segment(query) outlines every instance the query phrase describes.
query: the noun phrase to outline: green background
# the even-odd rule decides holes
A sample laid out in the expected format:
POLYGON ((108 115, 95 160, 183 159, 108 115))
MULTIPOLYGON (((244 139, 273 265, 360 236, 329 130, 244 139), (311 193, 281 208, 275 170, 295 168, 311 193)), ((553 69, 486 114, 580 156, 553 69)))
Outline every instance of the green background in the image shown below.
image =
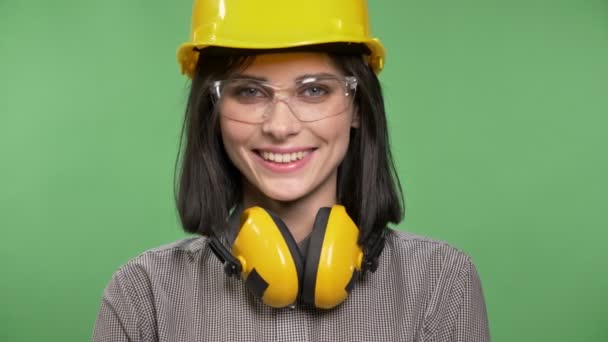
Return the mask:
MULTIPOLYGON (((488 0, 374 0, 369 2, 374 32, 388 48, 387 66, 381 77, 385 88, 393 148, 407 200, 407 216, 400 228, 449 242, 473 256, 482 278, 494 341, 608 341, 608 221, 607 217, 608 165, 608 1, 488 0)), ((179 73, 174 51, 188 36, 191 1, 76 1, 0 1, 0 341, 84 341, 90 338, 102 291, 118 266, 149 248, 181 238, 172 192, 173 170, 188 82, 179 73)))

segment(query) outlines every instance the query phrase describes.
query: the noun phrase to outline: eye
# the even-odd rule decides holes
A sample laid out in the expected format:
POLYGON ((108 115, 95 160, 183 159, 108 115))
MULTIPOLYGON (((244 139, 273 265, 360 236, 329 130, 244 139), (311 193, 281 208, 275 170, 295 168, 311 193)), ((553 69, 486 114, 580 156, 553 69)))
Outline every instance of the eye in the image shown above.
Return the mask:
POLYGON ((303 97, 322 97, 330 93, 330 91, 328 88, 321 85, 309 85, 300 90, 299 95, 303 97))
POLYGON ((249 81, 235 80, 227 85, 223 92, 226 99, 235 101, 244 104, 253 104, 266 102, 268 98, 272 97, 272 93, 262 85, 249 81))
POLYGON ((233 89, 231 94, 232 96, 241 97, 261 97, 266 95, 262 92, 262 90, 254 86, 239 86, 233 89))

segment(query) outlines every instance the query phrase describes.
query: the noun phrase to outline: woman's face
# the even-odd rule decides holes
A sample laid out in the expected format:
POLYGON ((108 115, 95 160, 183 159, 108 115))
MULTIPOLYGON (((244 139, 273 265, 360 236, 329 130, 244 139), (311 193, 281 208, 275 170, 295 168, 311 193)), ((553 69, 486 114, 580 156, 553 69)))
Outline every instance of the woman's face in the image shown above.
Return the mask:
MULTIPOLYGON (((220 116, 221 133, 226 151, 230 159, 242 174, 245 200, 260 197, 282 202, 290 202, 313 196, 320 205, 330 205, 336 202, 337 169, 345 155, 349 144, 350 128, 358 126, 352 105, 340 114, 331 116, 312 122, 302 122, 294 114, 285 102, 278 101, 269 111, 265 121, 261 123, 247 123, 230 118, 228 113, 220 116)), ((327 74, 343 77, 344 76, 327 55, 319 53, 283 53, 257 56, 249 66, 238 72, 243 76, 259 78, 283 87, 292 87, 297 79, 305 76, 327 74)), ((220 111, 225 108, 220 105, 220 111)))

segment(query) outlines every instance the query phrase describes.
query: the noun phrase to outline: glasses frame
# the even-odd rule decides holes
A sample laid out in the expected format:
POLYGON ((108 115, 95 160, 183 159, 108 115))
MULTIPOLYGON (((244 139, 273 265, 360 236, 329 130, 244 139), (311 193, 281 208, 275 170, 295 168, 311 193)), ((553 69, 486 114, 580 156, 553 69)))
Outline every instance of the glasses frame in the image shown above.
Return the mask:
MULTIPOLYGON (((223 80, 211 81, 210 90, 214 104, 218 106, 222 97, 222 86, 226 83, 236 81, 250 81, 259 85, 264 88, 270 89, 273 91, 271 99, 268 104, 267 112, 271 111, 279 101, 284 102, 289 108, 295 117, 302 122, 314 122, 325 118, 341 114, 346 110, 343 110, 335 114, 328 115, 323 117, 311 120, 304 120, 300 118, 298 114, 293 108, 291 104, 292 98, 297 96, 294 90, 303 85, 321 80, 335 80, 342 83, 345 91, 344 96, 352 98, 351 105, 355 97, 358 84, 357 78, 353 76, 344 76, 323 75, 315 76, 305 77, 295 82, 295 85, 289 86, 283 86, 275 84, 271 82, 245 77, 241 78, 231 78, 223 80), (285 95, 279 96, 280 93, 286 93, 285 95)), ((245 121, 251 123, 261 123, 266 121, 269 117, 265 116, 262 120, 245 121)))

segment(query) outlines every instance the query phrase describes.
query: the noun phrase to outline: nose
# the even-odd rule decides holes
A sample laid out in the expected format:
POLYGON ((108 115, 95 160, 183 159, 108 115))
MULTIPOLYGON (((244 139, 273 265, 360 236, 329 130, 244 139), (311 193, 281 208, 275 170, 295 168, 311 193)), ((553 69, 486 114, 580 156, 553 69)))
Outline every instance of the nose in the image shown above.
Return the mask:
POLYGON ((272 103, 268 110, 268 115, 262 126, 262 132, 267 135, 277 140, 281 141, 286 139, 291 136, 296 135, 301 129, 301 122, 295 115, 287 102, 283 100, 279 100, 273 103, 272 103))

